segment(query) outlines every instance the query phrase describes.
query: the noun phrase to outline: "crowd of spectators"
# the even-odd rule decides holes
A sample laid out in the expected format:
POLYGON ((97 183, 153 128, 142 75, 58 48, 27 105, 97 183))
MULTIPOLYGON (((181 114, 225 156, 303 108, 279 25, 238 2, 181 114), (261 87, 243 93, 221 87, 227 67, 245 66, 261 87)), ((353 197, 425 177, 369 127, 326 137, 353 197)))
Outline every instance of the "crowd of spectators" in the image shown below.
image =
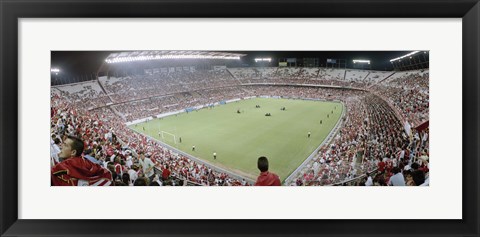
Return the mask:
MULTIPOLYGON (((374 95, 363 93, 363 95, 346 97, 347 112, 344 124, 340 131, 329 145, 319 151, 318 155, 309 163, 292 185, 329 185, 345 183, 346 180, 351 180, 366 174, 376 174, 371 185, 396 185, 389 182, 391 177, 400 172, 406 174, 413 172, 412 167, 416 167, 421 170, 423 179, 415 182, 417 186, 425 183, 426 176, 428 179, 428 129, 420 131, 412 130, 409 135, 403 128, 402 124, 395 115, 393 111, 385 101, 374 95)), ((366 180, 361 180, 355 185, 365 185, 366 180)))
POLYGON ((104 106, 111 102, 110 98, 103 92, 97 81, 88 81, 88 82, 73 84, 74 85, 56 86, 54 92, 64 98, 67 98, 71 103, 75 102, 83 109, 95 108, 99 107, 104 106))
MULTIPOLYGON (((68 101, 58 95, 51 95, 51 123, 52 145, 60 143, 68 136, 74 136, 83 140, 85 147, 84 156, 92 157, 97 162, 110 171, 115 185, 185 185, 189 183, 200 185, 222 185, 226 186, 237 185, 247 185, 246 181, 234 179, 227 174, 213 169, 163 147, 155 141, 134 132, 127 128, 123 120, 107 107, 99 108, 91 111, 87 111, 77 107, 77 103, 68 101), (161 177, 157 174, 153 181, 148 180, 140 166, 138 158, 139 153, 144 153, 155 165, 157 171, 163 173, 164 169, 169 169, 170 177, 161 177)), ((52 166, 59 162, 52 151, 52 166)))
POLYGON ((165 96, 153 97, 141 100, 128 102, 112 106, 125 116, 126 121, 133 121, 144 118, 158 115, 166 112, 177 111, 198 106, 202 106, 225 100, 240 98, 246 97, 248 95, 246 91, 238 87, 227 87, 223 88, 219 88, 202 90, 198 90, 194 92, 184 92, 165 96))
POLYGON ((129 102, 111 106, 125 116, 126 121, 133 121, 144 118, 158 115, 166 112, 182 110, 186 108, 190 108, 198 106, 202 106, 222 101, 259 95, 268 96, 280 96, 288 98, 322 99, 327 100, 339 100, 348 94, 349 90, 341 89, 334 89, 318 87, 308 87, 304 86, 300 87, 286 86, 258 85, 251 85, 247 86, 237 86, 213 89, 199 90, 192 92, 179 93, 167 96, 154 97, 147 99, 129 102))
POLYGON ((128 102, 126 101, 136 100, 165 95, 174 93, 187 92, 195 90, 211 88, 212 86, 219 87, 228 86, 238 84, 238 81, 234 78, 225 70, 209 70, 187 71, 164 72, 160 72, 150 75, 131 76, 122 78, 116 78, 113 83, 109 83, 109 79, 105 81, 104 87, 115 103, 128 102))
POLYGON ((404 73, 399 77, 394 77, 390 78, 385 81, 370 88, 372 92, 377 94, 390 103, 399 110, 401 115, 414 126, 418 126, 423 122, 427 121, 429 117, 429 75, 428 71, 413 71, 409 73, 404 73))
POLYGON ((297 179, 292 183, 287 185, 331 185, 339 181, 348 179, 356 175, 355 169, 356 157, 361 145, 361 135, 364 131, 363 124, 365 112, 365 104, 361 103, 361 97, 365 92, 351 92, 344 99, 347 111, 343 122, 343 126, 333 139, 330 144, 324 146, 306 167, 302 171, 297 179))
POLYGON ((156 115, 170 111, 171 108, 177 106, 178 102, 175 96, 164 96, 160 97, 153 97, 141 100, 124 103, 113 106, 117 111, 124 115, 127 121, 135 121, 133 120, 149 117, 153 115, 156 115))
POLYGON ((237 79, 243 80, 254 79, 269 79, 276 78, 275 74, 276 75, 278 68, 274 67, 257 67, 255 68, 250 67, 246 68, 232 68, 226 69, 237 79))
POLYGON ((284 68, 280 67, 278 68, 269 68, 265 69, 259 68, 232 68, 228 69, 236 79, 237 79, 243 84, 266 83, 293 84, 325 85, 332 86, 336 86, 356 88, 360 88, 364 89, 387 78, 393 72, 370 71, 364 70, 325 68, 292 68, 288 67, 284 68), (269 70, 269 73, 264 73, 260 70, 269 70))

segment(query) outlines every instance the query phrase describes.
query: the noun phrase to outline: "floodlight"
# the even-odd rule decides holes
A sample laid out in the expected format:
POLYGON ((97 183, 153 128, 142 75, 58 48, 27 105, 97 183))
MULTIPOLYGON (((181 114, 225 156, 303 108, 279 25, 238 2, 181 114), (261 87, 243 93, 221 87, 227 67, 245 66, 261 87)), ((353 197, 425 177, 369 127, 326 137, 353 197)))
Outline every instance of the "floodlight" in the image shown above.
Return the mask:
POLYGON ((400 57, 395 58, 390 60, 390 62, 392 62, 398 60, 400 61, 400 59, 411 56, 421 51, 414 51, 412 52, 407 54, 400 57))
POLYGON ((361 59, 359 60, 353 60, 353 62, 354 64, 359 63, 365 63, 370 64, 370 60, 365 60, 361 59))
POLYGON ((54 72, 58 74, 60 71, 60 69, 56 68, 51 68, 51 72, 54 72))
POLYGON ((255 58, 255 62, 264 61, 266 61, 271 62, 271 58, 255 58))

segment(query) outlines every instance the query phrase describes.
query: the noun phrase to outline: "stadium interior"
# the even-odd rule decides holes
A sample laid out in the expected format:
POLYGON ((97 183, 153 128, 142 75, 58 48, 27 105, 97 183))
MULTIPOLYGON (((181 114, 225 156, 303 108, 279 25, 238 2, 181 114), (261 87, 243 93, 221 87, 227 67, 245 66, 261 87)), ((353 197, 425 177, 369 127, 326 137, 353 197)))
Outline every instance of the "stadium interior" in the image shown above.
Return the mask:
MULTIPOLYGON (((221 106, 220 102, 259 97, 272 97, 340 101, 345 107, 345 111, 339 123, 325 142, 288 177, 284 177, 283 186, 384 186, 397 185, 390 179, 400 171, 406 186, 429 186, 429 81, 428 52, 410 51, 391 60, 392 70, 374 70, 369 67, 370 61, 356 61, 354 67, 348 67, 339 59, 328 59, 324 64, 312 58, 301 60, 292 58, 258 58, 258 64, 245 65, 239 61, 249 53, 193 51, 128 51, 109 54, 95 74, 80 80, 67 80, 59 76, 60 69, 52 70, 51 103, 51 121, 52 147, 57 137, 60 142, 65 139, 64 135, 78 136, 85 142, 85 155, 93 157, 114 175, 112 185, 131 186, 136 184, 134 177, 122 178, 132 170, 136 172, 135 178, 142 178, 142 171, 138 167, 138 152, 144 152, 155 164, 156 182, 163 186, 248 186, 254 184, 254 180, 232 170, 221 168, 184 153, 160 141, 152 139, 132 130, 129 126, 171 114, 213 106, 221 106), (166 168, 171 172, 167 180, 161 178, 166 168)), ((53 151, 51 157, 52 166, 60 162, 53 151)))

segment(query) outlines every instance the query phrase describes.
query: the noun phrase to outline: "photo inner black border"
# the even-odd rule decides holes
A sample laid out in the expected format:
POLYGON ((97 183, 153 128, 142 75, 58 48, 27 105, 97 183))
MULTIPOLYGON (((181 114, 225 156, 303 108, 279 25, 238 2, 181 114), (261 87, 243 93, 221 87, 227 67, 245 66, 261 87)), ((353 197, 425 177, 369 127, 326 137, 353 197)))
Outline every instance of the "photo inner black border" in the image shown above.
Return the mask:
MULTIPOLYGON (((53 235, 70 236, 100 235, 121 236, 192 236, 196 235, 213 236, 269 236, 273 235, 318 236, 479 236, 479 192, 478 133, 478 117, 479 41, 479 26, 480 7, 477 0, 456 1, 444 0, 391 1, 385 0, 370 1, 330 0, 300 0, 296 1, 278 0, 243 1, 229 0, 178 0, 174 1, 146 0, 139 2, 128 0, 117 2, 112 1, 70 0, 58 1, 54 0, 16 1, 0 0, 1 30, 1 62, 0 99, 1 109, 0 132, 0 183, 0 236, 49 236, 53 235), (412 211, 412 220, 96 220, 93 212, 90 220, 18 220, 18 166, 17 162, 18 152, 18 18, 40 18, 89 17, 107 18, 151 17, 174 17, 181 18, 200 17, 285 18, 296 17, 321 18, 325 17, 346 18, 360 17, 377 18, 381 17, 396 18, 418 17, 423 18, 463 18, 462 35, 463 40, 462 57, 463 65, 462 92, 463 126, 462 130, 463 196, 463 220, 415 220, 415 212, 412 211)), ((35 140, 34 135, 24 139, 35 140)))

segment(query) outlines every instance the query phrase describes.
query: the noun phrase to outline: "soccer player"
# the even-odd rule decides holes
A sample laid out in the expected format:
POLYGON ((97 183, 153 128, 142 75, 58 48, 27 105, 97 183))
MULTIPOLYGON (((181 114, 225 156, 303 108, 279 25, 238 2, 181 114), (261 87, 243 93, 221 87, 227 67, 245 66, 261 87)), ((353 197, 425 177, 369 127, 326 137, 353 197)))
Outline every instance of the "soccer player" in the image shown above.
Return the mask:
POLYGON ((215 151, 213 154, 213 158, 216 160, 217 155, 215 151))
POLYGON ((195 145, 192 146, 192 151, 195 151, 195 145))
POLYGON ((308 133, 307 137, 310 138, 311 134, 311 132, 308 132, 308 133))
POLYGON ((320 120, 320 124, 322 124, 323 120, 320 120))

